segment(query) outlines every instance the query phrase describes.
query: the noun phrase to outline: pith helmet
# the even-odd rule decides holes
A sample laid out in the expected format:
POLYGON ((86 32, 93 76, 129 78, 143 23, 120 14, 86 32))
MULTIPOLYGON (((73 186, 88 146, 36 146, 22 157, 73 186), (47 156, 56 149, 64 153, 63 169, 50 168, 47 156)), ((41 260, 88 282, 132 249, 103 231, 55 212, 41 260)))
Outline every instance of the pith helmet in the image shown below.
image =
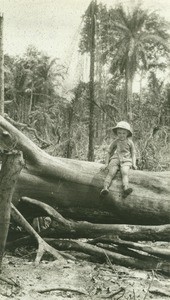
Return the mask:
POLYGON ((129 137, 132 136, 132 130, 129 123, 125 122, 126 121, 122 121, 118 123, 117 123, 116 127, 112 128, 113 131, 116 135, 117 133, 117 129, 124 129, 128 131, 128 135, 129 137))

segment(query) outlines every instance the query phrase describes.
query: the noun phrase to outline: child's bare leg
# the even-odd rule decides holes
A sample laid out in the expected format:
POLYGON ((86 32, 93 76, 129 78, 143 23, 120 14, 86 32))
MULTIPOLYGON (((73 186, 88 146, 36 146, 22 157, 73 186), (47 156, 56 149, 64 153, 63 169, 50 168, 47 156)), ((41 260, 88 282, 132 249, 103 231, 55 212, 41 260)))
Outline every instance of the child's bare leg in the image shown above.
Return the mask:
POLYGON ((121 166, 121 170, 122 178, 123 188, 126 189, 128 188, 129 182, 128 175, 130 167, 128 166, 121 166))
POLYGON ((124 191, 123 196, 126 197, 133 191, 132 188, 129 188, 129 180, 128 173, 129 175, 130 166, 124 165, 126 166, 121 166, 122 181, 123 185, 123 189, 124 191))
POLYGON ((109 166, 109 170, 104 182, 104 186, 101 192, 102 195, 106 195, 108 192, 109 186, 110 188, 111 183, 117 172, 119 168, 117 165, 113 165, 115 166, 109 166))
POLYGON ((118 166, 113 166, 115 167, 109 168, 109 171, 105 179, 104 184, 104 188, 109 188, 113 179, 115 176, 118 170, 118 166))

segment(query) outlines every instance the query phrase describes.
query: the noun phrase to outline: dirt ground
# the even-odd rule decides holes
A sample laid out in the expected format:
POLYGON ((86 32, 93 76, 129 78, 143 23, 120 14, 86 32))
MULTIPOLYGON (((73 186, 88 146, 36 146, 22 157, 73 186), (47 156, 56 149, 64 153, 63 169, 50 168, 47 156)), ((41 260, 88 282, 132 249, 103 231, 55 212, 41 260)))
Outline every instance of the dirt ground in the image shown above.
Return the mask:
POLYGON ((129 300, 166 299, 170 299, 170 278, 161 275, 155 272, 148 271, 150 272, 128 269, 128 268, 112 265, 112 268, 105 264, 98 264, 78 259, 74 261, 68 260, 64 262, 58 261, 57 260, 53 261, 42 260, 38 267, 35 267, 32 259, 18 257, 7 254, 5 255, 3 262, 2 272, 0 276, 0 299, 29 300, 33 299, 40 300, 47 299, 45 300, 82 299, 114 299, 129 300), (11 284, 3 281, 2 278, 12 280, 11 284))

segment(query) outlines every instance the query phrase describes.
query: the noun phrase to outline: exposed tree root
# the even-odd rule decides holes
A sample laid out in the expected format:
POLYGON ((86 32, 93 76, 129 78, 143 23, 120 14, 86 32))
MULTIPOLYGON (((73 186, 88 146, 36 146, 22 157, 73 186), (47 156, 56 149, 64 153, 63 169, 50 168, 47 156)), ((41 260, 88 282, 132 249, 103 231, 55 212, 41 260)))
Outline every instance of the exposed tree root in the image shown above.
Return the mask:
POLYGON ((11 209, 11 213, 14 220, 24 227, 24 229, 36 239, 38 243, 38 248, 36 257, 35 261, 35 265, 38 265, 42 257, 45 252, 49 252, 51 254, 56 258, 61 260, 65 259, 62 257, 71 258, 73 257, 64 253, 62 254, 58 251, 46 243, 32 227, 27 221, 20 213, 12 203, 11 209))

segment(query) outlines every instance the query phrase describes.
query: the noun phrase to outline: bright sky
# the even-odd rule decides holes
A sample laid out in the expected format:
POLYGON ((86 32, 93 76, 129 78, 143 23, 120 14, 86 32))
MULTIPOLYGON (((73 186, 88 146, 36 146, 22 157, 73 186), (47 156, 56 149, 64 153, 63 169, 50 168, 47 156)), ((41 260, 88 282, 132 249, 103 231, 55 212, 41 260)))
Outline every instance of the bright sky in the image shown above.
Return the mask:
MULTIPOLYGON (((0 12, 4 12, 4 52, 13 55, 18 54, 22 54, 30 44, 35 45, 40 50, 45 51, 48 55, 61 58, 63 60, 69 53, 73 37, 76 37, 76 32, 78 32, 78 28, 83 14, 87 8, 91 0, 0 0, 0 12)), ((143 0, 144 6, 156 10, 170 21, 170 0, 143 0)), ((100 1, 109 5, 119 2, 118 0, 102 0, 100 1)), ((127 6, 133 5, 138 0, 124 0, 123 2, 127 4, 127 6)), ((97 0, 98 4, 100 0, 97 0)))

